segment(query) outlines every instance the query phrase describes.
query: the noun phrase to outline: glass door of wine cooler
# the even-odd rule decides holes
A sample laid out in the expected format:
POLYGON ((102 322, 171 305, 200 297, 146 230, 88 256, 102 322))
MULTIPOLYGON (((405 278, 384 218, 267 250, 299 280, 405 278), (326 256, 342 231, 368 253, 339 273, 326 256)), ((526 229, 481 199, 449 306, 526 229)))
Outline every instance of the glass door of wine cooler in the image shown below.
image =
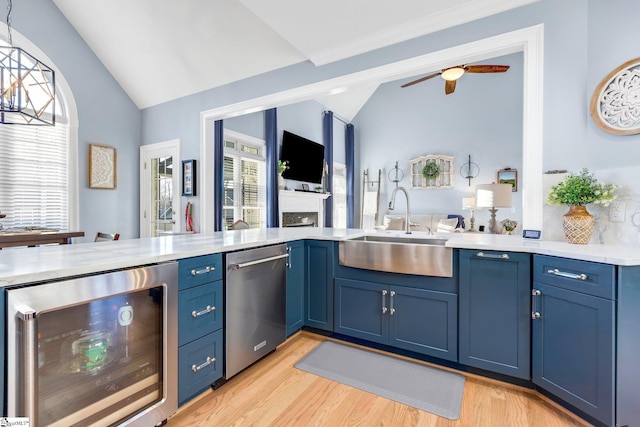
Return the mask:
MULTIPOLYGON (((17 307, 15 325, 18 338, 13 349, 8 351, 16 355, 14 362, 18 364, 17 374, 11 379, 18 395, 25 395, 24 399, 17 398, 8 408, 16 411, 15 415, 35 417, 39 426, 75 426, 120 424, 138 414, 163 403, 168 387, 168 363, 165 343, 167 322, 168 284, 159 282, 147 286, 130 289, 96 298, 90 297, 68 304, 37 310, 38 301, 17 307)), ((26 289, 49 292, 53 283, 9 292, 8 305, 23 299, 25 295, 11 297, 13 292, 24 293, 26 289)), ((89 290, 86 286, 67 290, 81 295, 89 290)))

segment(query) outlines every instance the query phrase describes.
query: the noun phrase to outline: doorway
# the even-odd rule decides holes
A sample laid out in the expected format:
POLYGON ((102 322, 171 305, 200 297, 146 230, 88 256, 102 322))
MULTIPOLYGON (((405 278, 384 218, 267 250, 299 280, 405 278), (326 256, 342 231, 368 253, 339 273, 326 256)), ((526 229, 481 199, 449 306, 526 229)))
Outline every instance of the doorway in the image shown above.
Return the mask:
POLYGON ((173 140, 159 143, 147 145, 140 147, 140 237, 154 237, 181 231, 182 224, 180 210, 179 178, 180 152, 180 140, 173 140))

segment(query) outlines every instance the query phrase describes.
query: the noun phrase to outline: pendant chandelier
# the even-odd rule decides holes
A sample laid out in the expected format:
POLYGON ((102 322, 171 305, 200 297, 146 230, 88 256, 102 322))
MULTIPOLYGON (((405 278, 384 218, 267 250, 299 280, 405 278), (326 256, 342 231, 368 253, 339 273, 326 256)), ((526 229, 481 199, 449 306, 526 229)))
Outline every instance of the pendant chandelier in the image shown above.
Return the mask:
POLYGON ((8 31, 9 46, 0 46, 0 124, 43 125, 55 125, 55 78, 53 69, 49 67, 22 49, 13 46, 11 31, 11 20, 12 0, 8 0, 7 15, 6 23, 8 31))

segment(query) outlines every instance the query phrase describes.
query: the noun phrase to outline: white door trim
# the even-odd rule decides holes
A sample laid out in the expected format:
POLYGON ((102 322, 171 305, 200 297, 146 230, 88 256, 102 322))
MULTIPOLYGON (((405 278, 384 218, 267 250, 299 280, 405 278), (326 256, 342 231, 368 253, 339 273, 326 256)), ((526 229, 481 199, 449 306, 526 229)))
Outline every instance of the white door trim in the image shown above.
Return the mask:
POLYGON ((523 146, 522 197, 523 228, 542 230, 542 210, 543 204, 542 183, 543 130, 544 23, 498 35, 431 53, 311 84, 232 104, 200 112, 201 143, 200 148, 202 170, 200 215, 202 232, 214 232, 213 215, 214 210, 213 191, 214 175, 213 171, 214 121, 247 114, 289 104, 310 100, 320 96, 338 92, 359 84, 378 84, 439 70, 453 63, 475 62, 517 52, 523 52, 523 129, 522 142, 523 146))

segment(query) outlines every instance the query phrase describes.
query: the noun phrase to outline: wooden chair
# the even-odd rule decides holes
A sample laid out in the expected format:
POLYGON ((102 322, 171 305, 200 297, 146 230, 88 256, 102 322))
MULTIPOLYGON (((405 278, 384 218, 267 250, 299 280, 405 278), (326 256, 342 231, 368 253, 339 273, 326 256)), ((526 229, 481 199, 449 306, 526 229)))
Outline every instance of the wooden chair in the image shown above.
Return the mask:
POLYGON ((119 238, 119 233, 113 233, 113 234, 98 232, 96 235, 94 242, 107 241, 111 241, 118 240, 119 238))
POLYGON ((242 220, 237 220, 230 226, 231 230, 238 230, 245 229, 249 229, 250 227, 248 223, 242 220))

